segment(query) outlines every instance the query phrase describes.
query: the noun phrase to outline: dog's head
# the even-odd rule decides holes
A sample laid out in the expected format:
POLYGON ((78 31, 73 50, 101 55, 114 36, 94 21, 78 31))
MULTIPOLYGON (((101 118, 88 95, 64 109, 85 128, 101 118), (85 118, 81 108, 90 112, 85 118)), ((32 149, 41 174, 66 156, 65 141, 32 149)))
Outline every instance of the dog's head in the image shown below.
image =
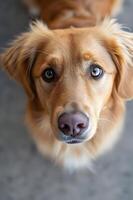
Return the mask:
POLYGON ((63 30, 54 30, 52 31, 45 28, 43 24, 39 22, 32 27, 31 31, 20 36, 2 56, 2 61, 5 68, 12 77, 20 82, 23 86, 28 95, 29 102, 33 105, 36 111, 41 112, 42 118, 47 117, 52 128, 53 135, 59 140, 68 143, 78 143, 89 140, 96 134, 99 124, 99 118, 101 117, 101 113, 108 108, 113 110, 113 102, 116 101, 121 103, 125 100, 133 97, 133 68, 132 64, 133 48, 133 34, 121 30, 118 24, 113 21, 104 21, 101 25, 90 28, 82 28, 78 29, 74 28, 63 30))

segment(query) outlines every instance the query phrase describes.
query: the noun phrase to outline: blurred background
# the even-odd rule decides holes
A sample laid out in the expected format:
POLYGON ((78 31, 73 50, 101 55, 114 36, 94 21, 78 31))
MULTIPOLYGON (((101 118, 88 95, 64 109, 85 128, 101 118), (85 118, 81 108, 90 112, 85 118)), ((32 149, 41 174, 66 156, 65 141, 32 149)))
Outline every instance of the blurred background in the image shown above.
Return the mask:
MULTIPOLYGON (((0 71, 0 200, 69 200, 73 199, 78 200, 84 199, 85 200, 91 199, 92 200, 133 200, 133 102, 129 102, 127 105, 127 115, 123 132, 121 139, 112 151, 98 159, 94 164, 95 173, 90 173, 89 171, 85 171, 73 174, 69 174, 56 166, 51 162, 43 157, 37 152, 36 148, 25 127, 24 122, 24 114, 26 97, 22 89, 15 82, 10 80, 4 72, 0 71)), ((29 18, 26 11, 18 0, 5 0, 0 2, 0 46, 1 52, 5 45, 14 38, 14 36, 28 29, 29 18)), ((128 27, 133 31, 133 0, 125 0, 125 1, 122 13, 118 17, 118 21, 128 27)))

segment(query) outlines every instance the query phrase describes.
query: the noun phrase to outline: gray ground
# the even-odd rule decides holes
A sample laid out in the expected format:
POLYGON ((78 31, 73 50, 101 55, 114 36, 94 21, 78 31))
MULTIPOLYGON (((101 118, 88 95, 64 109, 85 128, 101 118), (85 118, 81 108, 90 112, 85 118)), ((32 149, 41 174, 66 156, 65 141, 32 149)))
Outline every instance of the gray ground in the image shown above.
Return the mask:
MULTIPOLYGON (((113 151, 96 161, 94 165, 95 167, 96 173, 92 174, 87 171, 81 173, 70 175, 54 165, 49 161, 45 159, 37 152, 32 140, 29 136, 23 122, 25 97, 23 91, 2 72, 0 72, 0 89, 1 93, 0 100, 0 200, 69 200, 73 199, 78 200, 84 199, 99 200, 133 200, 133 123, 133 103, 128 103, 127 108, 127 116, 124 130, 123 131, 123 136, 117 146, 113 150, 113 151)), ((27 29, 28 25, 28 16, 19 1, 15 0, 1 0, 0 5, 0 46, 4 47, 6 43, 12 39, 15 35, 27 29)), ((132 21, 133 4, 133 0, 126 0, 123 13, 119 17, 119 21, 130 27, 133 31, 133 19, 132 21)))

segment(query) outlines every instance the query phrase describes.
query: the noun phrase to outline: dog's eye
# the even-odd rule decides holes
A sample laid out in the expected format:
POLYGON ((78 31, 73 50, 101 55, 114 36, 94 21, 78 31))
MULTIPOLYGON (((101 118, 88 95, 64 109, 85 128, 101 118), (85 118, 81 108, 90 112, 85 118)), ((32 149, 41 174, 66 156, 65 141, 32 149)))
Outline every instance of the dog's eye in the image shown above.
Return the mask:
POLYGON ((98 79, 99 79, 103 76, 104 72, 102 68, 97 64, 91 64, 90 69, 90 74, 92 78, 97 80, 98 79))
POLYGON ((43 80, 49 83, 55 80, 56 76, 56 75, 55 71, 51 68, 47 68, 47 70, 46 68, 42 74, 42 76, 43 80))

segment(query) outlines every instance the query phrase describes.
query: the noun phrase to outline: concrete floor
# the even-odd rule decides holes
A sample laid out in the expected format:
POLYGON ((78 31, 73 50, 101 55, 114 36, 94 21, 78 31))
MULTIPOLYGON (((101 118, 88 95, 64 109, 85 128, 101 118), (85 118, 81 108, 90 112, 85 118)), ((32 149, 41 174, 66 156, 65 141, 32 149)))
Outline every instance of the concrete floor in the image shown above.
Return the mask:
MULTIPOLYGON (((32 140, 29 136, 25 127, 23 118, 24 114, 25 96, 22 90, 16 83, 8 79, 7 75, 0 71, 0 148, 0 200, 69 200, 73 199, 78 200, 84 199, 85 200, 133 200, 133 104, 131 101, 127 106, 127 116, 123 133, 121 139, 114 149, 111 152, 97 160, 94 165, 96 173, 92 174, 87 171, 81 173, 69 175, 49 161, 43 158, 37 151, 32 140)), ((27 29, 29 20, 24 9, 18 0, 6 0, 0 2, 0 45, 1 49, 17 34, 27 29)), ((118 17, 119 21, 129 27, 133 30, 133 0, 125 0, 123 13, 118 17)))

